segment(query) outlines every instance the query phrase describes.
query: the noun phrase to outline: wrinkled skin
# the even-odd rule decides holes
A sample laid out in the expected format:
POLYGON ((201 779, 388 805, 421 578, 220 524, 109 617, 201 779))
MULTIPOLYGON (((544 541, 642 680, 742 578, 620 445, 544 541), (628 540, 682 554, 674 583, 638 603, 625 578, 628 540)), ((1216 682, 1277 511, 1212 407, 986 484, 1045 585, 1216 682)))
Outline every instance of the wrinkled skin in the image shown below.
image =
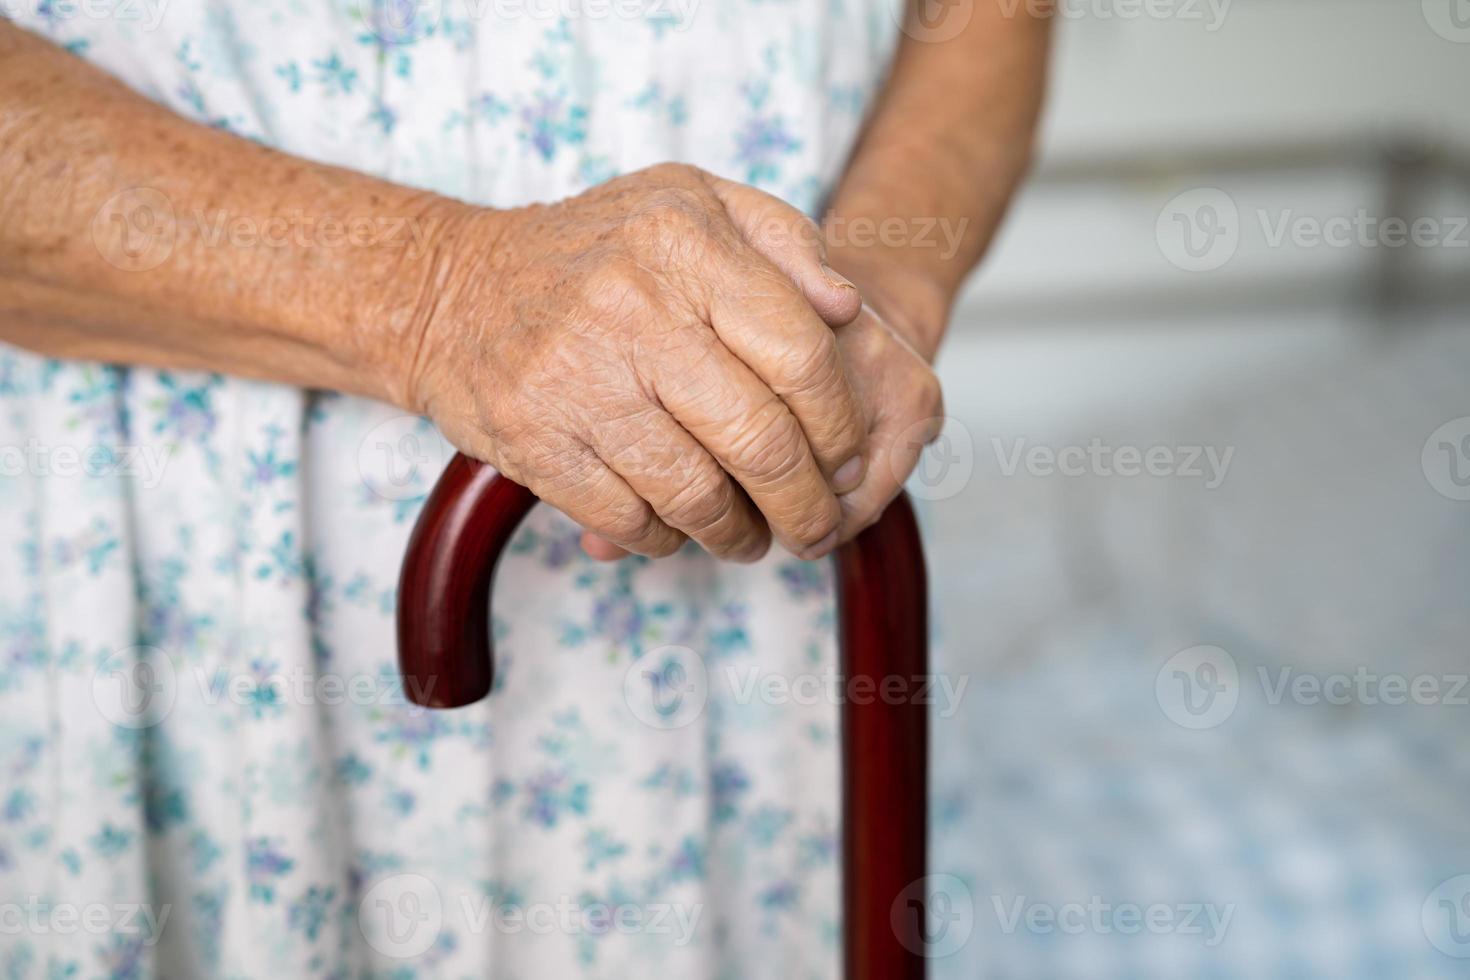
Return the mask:
POLYGON ((171 114, 77 57, 0 19, 0 322, 0 339, 51 357, 211 371, 361 395, 431 415, 458 448, 493 463, 583 524, 585 547, 597 557, 668 554, 689 536, 723 558, 754 559, 774 537, 802 556, 817 557, 873 521, 907 475, 942 411, 930 367, 962 281, 984 254, 1029 159, 1041 99, 1050 15, 1021 16, 980 5, 948 41, 929 36, 921 20, 908 21, 886 80, 829 204, 829 229, 871 223, 949 229, 943 251, 910 238, 864 244, 832 234, 827 260, 858 288, 823 268, 825 244, 814 225, 771 197, 676 164, 649 168, 554 205, 506 210, 483 208, 288 155, 171 114), (414 237, 338 248, 289 238, 282 248, 208 240, 185 216, 226 213, 260 228, 298 213, 343 220, 406 219, 414 237), (146 269, 130 261, 137 232, 166 248, 146 269), (136 211, 151 218, 145 227, 115 221, 136 211))
MULTIPOLYGON (((835 329, 843 364, 857 392, 867 426, 866 455, 871 462, 859 487, 838 497, 845 516, 841 538, 844 542, 874 522, 897 493, 916 464, 922 446, 936 438, 943 421, 943 411, 932 369, 905 338, 906 332, 895 327, 870 304, 865 302, 857 319, 835 329)), ((583 547, 595 558, 612 561, 625 556, 627 552, 597 535, 589 533, 583 535, 583 547)))
POLYGON ((492 464, 583 525, 591 554, 610 559, 628 551, 655 557, 670 554, 689 536, 720 558, 748 561, 763 556, 773 535, 795 555, 818 558, 875 520, 915 464, 919 441, 934 436, 941 409, 939 387, 930 366, 867 306, 854 286, 825 267, 821 237, 807 217, 768 195, 682 165, 661 165, 613 180, 565 202, 504 212, 470 212, 439 243, 441 281, 415 328, 417 352, 405 381, 406 401, 428 413, 457 447, 492 464))

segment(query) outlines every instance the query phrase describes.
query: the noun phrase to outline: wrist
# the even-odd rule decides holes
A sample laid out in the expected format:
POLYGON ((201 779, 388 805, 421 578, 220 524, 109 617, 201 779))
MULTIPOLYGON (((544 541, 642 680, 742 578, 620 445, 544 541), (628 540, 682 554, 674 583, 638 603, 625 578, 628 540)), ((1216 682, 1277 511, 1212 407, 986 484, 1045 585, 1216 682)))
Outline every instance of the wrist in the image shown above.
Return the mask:
POLYGON ((351 273, 354 283, 344 294, 345 305, 339 323, 340 348, 380 399, 418 415, 430 410, 426 381, 438 342, 434 334, 450 309, 462 308, 462 297, 471 283, 489 274, 489 254, 505 214, 436 195, 415 194, 392 219, 405 221, 404 242, 384 244, 374 249, 365 266, 351 273))

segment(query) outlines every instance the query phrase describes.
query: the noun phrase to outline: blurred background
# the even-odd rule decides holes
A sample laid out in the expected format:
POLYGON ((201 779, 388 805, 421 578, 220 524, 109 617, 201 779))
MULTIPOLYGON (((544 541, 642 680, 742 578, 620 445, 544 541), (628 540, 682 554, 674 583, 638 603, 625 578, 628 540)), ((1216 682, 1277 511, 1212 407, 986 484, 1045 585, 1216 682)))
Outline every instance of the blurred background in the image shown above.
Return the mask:
POLYGON ((1053 85, 1039 166, 987 264, 972 283, 941 362, 951 422, 914 481, 930 548, 941 670, 969 686, 935 711, 934 933, 937 977, 1470 977, 1470 387, 1470 3, 1465 0, 1076 0, 1062 3, 1053 85))

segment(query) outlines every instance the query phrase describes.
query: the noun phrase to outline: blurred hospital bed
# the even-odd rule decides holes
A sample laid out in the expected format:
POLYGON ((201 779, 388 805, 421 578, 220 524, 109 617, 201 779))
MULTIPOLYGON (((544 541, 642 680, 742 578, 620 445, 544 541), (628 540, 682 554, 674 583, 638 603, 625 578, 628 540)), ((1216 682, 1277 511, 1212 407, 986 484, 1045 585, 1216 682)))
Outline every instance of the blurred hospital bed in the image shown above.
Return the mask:
MULTIPOLYGON (((1076 107, 1110 105, 1101 95, 1066 99, 1067 76, 1103 56, 1063 45, 1061 114, 1070 121, 967 301, 941 362, 951 423, 915 483, 929 544, 939 670, 969 683, 956 703, 936 706, 932 870, 943 877, 937 978, 1192 977, 1460 977, 1470 972, 1470 437, 1470 250, 1449 242, 1448 224, 1470 212, 1470 184, 1454 126, 1368 126, 1231 143, 1199 130, 1168 158, 1125 147, 1100 148, 1076 107), (1171 265, 1156 222, 1174 198, 1200 188, 1223 189, 1239 211, 1239 239, 1227 263, 1202 273, 1171 265), (1291 246, 1265 236, 1269 221, 1351 215, 1362 209, 1374 215, 1432 215, 1446 238, 1431 248, 1291 246), (1119 473, 1117 451, 1157 448, 1156 475, 1119 473)), ((1389 5, 1357 2, 1320 29, 1373 34, 1389 5)), ((1238 13, 1242 42, 1266 33, 1253 7, 1238 13)), ((1137 36, 1093 25, 1073 33, 1115 31, 1119 46, 1138 57, 1137 36)), ((1307 31, 1309 3, 1279 5, 1307 31)))

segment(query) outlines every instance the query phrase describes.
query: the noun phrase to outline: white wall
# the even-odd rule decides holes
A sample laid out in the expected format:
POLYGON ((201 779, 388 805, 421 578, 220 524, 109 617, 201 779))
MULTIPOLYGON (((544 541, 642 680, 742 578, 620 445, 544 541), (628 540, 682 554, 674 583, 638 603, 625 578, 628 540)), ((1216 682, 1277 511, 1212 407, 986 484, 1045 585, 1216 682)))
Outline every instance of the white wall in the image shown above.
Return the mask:
POLYGON ((1058 34, 1052 99, 1043 144, 1049 155, 1072 155, 1127 146, 1252 141, 1353 132, 1416 130, 1470 143, 1470 3, 1458 0, 1060 0, 1072 14, 1062 19, 1058 34), (1459 3, 1466 26, 1458 43, 1436 34, 1429 21, 1447 16, 1451 3, 1459 3), (1150 4, 1172 16, 1121 20, 1115 11, 1150 4))
MULTIPOLYGON (((1362 151, 1405 137, 1470 166, 1470 0, 1062 0, 1052 90, 1043 135, 1039 179, 1023 192, 988 262, 966 294, 974 322, 1045 315, 1051 306, 1073 304, 1062 316, 1099 309, 1094 297, 1120 293, 1124 303, 1218 312, 1222 300, 1300 293, 1360 302, 1385 258, 1385 248, 1272 242, 1281 227, 1365 218, 1432 216, 1445 247, 1407 249, 1409 270, 1428 283, 1459 276, 1470 281, 1470 237, 1455 227, 1470 211, 1470 177, 1417 181, 1413 200, 1397 204, 1385 199, 1384 173, 1362 151), (1170 261, 1160 215, 1178 195, 1223 188, 1234 210, 1237 241, 1227 261, 1204 272, 1182 270, 1170 261), (1315 142, 1330 146, 1321 166, 1250 173, 1179 168, 1181 158, 1211 150, 1272 152, 1315 142), (1451 41, 1430 27, 1454 2, 1466 9, 1462 41, 1451 41), (1136 163, 1124 179, 1086 181, 1087 172, 1121 156, 1136 163), (1061 172, 1071 175, 1061 183, 1046 177, 1061 172), (1124 14, 1152 9, 1166 16, 1124 14)), ((1186 195, 1186 211, 1199 203, 1186 195)))

